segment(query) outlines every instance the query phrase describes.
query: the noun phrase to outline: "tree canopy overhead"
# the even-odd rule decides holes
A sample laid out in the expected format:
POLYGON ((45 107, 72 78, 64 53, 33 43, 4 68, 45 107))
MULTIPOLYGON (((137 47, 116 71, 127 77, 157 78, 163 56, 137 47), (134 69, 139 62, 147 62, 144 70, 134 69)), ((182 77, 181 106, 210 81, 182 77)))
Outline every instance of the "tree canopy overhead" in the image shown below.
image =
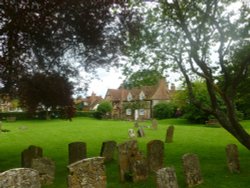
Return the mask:
POLYGON ((66 0, 62 1, 52 0, 23 0, 19 1, 9 0, 4 0, 0 2, 0 59, 0 82, 2 89, 7 92, 11 93, 15 87, 18 80, 24 74, 35 72, 58 72, 70 76, 77 76, 80 67, 88 68, 94 67, 99 64, 110 62, 114 58, 117 51, 115 40, 108 40, 110 32, 108 31, 107 26, 113 18, 109 8, 124 5, 124 0, 66 0))
MULTIPOLYGON (((127 65, 128 68, 136 62, 141 64, 142 67, 153 67, 165 69, 170 67, 181 72, 184 78, 188 88, 190 101, 201 109, 216 117, 224 128, 234 136, 244 145, 250 149, 250 136, 240 124, 236 114, 235 100, 238 88, 246 77, 249 70, 250 58, 249 48, 250 44, 248 40, 250 37, 250 8, 244 3, 231 0, 222 1, 212 0, 203 1, 199 0, 195 1, 191 0, 179 0, 165 1, 166 0, 155 3, 149 8, 145 9, 141 9, 140 32, 138 39, 130 38, 127 42, 127 48, 125 52, 135 61, 127 65), (198 78, 204 80, 209 95, 210 105, 205 104, 196 98, 193 88, 193 81, 198 78)), ((143 2, 137 6, 146 7, 143 2)))

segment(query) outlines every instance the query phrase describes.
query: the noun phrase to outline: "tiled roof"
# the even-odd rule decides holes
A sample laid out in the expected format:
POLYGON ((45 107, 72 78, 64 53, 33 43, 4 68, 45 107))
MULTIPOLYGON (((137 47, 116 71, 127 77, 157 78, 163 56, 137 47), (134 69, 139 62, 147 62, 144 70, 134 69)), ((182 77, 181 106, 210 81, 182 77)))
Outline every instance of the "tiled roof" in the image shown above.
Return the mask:
POLYGON ((140 93, 143 92, 145 96, 145 99, 152 100, 169 100, 171 96, 170 92, 167 87, 166 82, 163 78, 162 80, 160 80, 158 84, 153 86, 145 86, 133 88, 128 90, 126 89, 121 88, 117 89, 108 89, 105 99, 111 100, 112 101, 116 101, 127 100, 127 96, 130 92, 131 93, 133 100, 139 100, 140 93))

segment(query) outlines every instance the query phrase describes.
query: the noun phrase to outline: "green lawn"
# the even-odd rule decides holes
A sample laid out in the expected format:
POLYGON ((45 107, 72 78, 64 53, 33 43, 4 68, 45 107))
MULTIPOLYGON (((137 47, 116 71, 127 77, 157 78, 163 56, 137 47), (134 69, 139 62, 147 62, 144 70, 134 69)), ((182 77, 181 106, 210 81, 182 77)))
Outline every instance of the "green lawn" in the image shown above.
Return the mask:
MULTIPOLYGON (((42 147, 44 155, 53 159, 56 163, 56 177, 54 185, 46 187, 63 188, 67 188, 66 184, 68 157, 68 144, 77 141, 82 141, 87 143, 87 153, 88 157, 98 156, 100 152, 103 141, 114 140, 118 143, 128 140, 127 132, 129 128, 133 128, 133 122, 126 121, 96 120, 88 118, 76 118, 71 122, 63 120, 39 121, 19 121, 11 123, 3 122, 3 129, 7 129, 11 132, 0 133, 0 172, 12 168, 20 167, 21 152, 30 145, 36 145, 42 147), (23 126, 27 127, 25 131, 19 128, 23 126)), ((176 170, 179 186, 181 188, 185 186, 181 162, 182 155, 186 153, 196 153, 200 159, 204 183, 196 187, 201 188, 245 188, 250 186, 250 152, 238 143, 231 135, 221 128, 212 128, 201 125, 190 125, 185 120, 177 119, 159 121, 158 131, 145 128, 146 137, 138 138, 139 147, 146 155, 146 145, 150 140, 157 139, 164 141, 167 127, 171 124, 175 125, 174 143, 169 144, 165 144, 165 166, 174 166, 176 170), (234 143, 238 145, 241 170, 241 174, 230 174, 227 169, 226 165, 225 148, 228 143, 234 143)), ((146 182, 134 183, 119 183, 117 159, 116 161, 107 164, 106 169, 108 188, 130 188, 134 187, 145 188, 156 188, 153 173, 146 182)), ((243 121, 243 125, 250 131, 250 121, 243 121)), ((147 121, 144 125, 150 125, 147 121)))

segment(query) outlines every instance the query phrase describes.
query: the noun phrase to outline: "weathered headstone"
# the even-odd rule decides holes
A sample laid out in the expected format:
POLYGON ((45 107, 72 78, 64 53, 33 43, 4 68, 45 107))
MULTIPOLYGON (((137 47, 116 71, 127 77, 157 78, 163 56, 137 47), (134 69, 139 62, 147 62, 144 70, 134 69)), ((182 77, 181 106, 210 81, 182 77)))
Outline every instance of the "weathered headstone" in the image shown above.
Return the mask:
POLYGON ((104 157, 104 161, 107 162, 112 161, 114 159, 114 155, 116 150, 117 143, 114 141, 105 141, 107 142, 103 142, 102 145, 100 156, 103 157, 104 157))
POLYGON ((178 185, 176 173, 174 168, 172 167, 168 167, 160 169, 156 172, 156 180, 157 188, 178 188, 178 185))
POLYGON ((139 127, 139 122, 137 121, 134 122, 134 127, 137 128, 139 127))
POLYGON ((123 182, 127 179, 128 179, 127 175, 131 175, 130 161, 132 157, 136 156, 138 153, 138 148, 137 141, 135 140, 131 140, 129 141, 128 141, 118 145, 118 159, 119 169, 120 177, 120 181, 123 182))
POLYGON ((39 179, 39 172, 36 170, 29 168, 17 168, 15 169, 11 169, 2 173, 0 173, 0 188, 40 188, 41 186, 39 179))
POLYGON ((48 158, 44 157, 40 158, 37 158, 33 159, 31 164, 31 168, 37 170, 39 173, 40 181, 42 185, 48 185, 53 184, 53 183, 55 176, 55 162, 48 158))
POLYGON ((152 171, 156 171, 161 168, 163 168, 164 164, 164 145, 163 141, 159 140, 151 140, 147 145, 147 156, 149 168, 152 171))
POLYGON ((104 162, 104 158, 102 157, 97 157, 93 158, 89 158, 78 161, 68 166, 69 173, 68 178, 68 188, 106 188, 106 178, 104 162))
POLYGON ((228 168, 231 173, 239 173, 240 171, 240 164, 238 156, 238 150, 237 145, 233 144, 229 144, 228 146, 227 144, 226 150, 227 164, 228 168))
POLYGON ((141 127, 140 126, 137 132, 138 137, 145 137, 145 133, 143 128, 141 127))
POLYGON ((87 156, 87 147, 85 142, 73 142, 68 145, 69 163, 70 164, 75 162, 86 158, 87 156))
POLYGON ((152 129, 157 130, 158 126, 158 123, 156 119, 153 119, 152 122, 152 129))
POLYGON ((21 154, 21 166, 23 167, 30 168, 31 166, 32 159, 43 157, 43 152, 42 148, 37 146, 32 145, 27 148, 29 149, 25 149, 21 154))
POLYGON ((173 141, 174 130, 174 126, 172 125, 170 126, 169 126, 166 132, 166 137, 165 142, 168 143, 172 143, 173 141))
POLYGON ((129 129, 128 132, 129 139, 130 138, 135 138, 136 136, 136 135, 133 129, 129 129))
POLYGON ((201 175, 200 165, 198 156, 196 154, 192 154, 188 153, 183 155, 182 160, 183 164, 184 172, 186 183, 189 186, 187 187, 192 187, 200 184, 203 183, 203 179, 201 175))
POLYGON ((132 181, 135 182, 146 180, 148 177, 148 166, 146 158, 139 152, 135 155, 137 156, 132 156, 129 160, 130 167, 132 176, 132 181))

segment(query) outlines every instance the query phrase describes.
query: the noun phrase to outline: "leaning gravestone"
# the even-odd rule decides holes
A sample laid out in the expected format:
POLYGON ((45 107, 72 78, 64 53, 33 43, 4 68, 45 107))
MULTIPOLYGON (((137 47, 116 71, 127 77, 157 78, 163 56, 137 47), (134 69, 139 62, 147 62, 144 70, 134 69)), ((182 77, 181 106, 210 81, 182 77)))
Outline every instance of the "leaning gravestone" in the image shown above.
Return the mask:
POLYGON ((92 158, 89 158, 78 161, 68 166, 69 173, 68 178, 68 188, 106 188, 106 178, 104 162, 104 158, 102 157, 96 157, 92 158))
POLYGON ((41 157, 43 158, 37 158, 33 159, 31 164, 31 168, 37 170, 39 173, 40 181, 42 185, 48 185, 53 184, 53 183, 55 176, 55 162, 50 159, 46 157, 41 157))
POLYGON ((158 123, 156 119, 153 119, 152 122, 152 129, 157 130, 158 126, 158 123))
POLYGON ((238 155, 238 150, 237 145, 233 144, 229 144, 228 146, 227 144, 226 150, 227 164, 228 168, 231 173, 239 173, 240 171, 240 165, 238 155))
POLYGON ((21 154, 21 166, 24 167, 29 168, 31 167, 31 163, 33 159, 43 157, 43 152, 42 148, 37 146, 32 145, 27 148, 29 149, 25 149, 21 154))
POLYGON ((152 171, 156 171, 161 168, 163 167, 164 159, 164 145, 163 141, 159 140, 151 140, 147 145, 147 156, 149 168, 152 171))
POLYGON ((87 147, 85 142, 73 142, 68 145, 69 159, 69 164, 73 163, 80 160, 85 159, 87 155, 87 147))
POLYGON ((114 156, 117 144, 115 141, 105 141, 107 142, 103 142, 102 145, 100 156, 103 157, 104 157, 104 161, 107 162, 112 161, 114 158, 114 156))
POLYGON ((187 187, 192 187, 200 184, 203 183, 203 179, 201 175, 200 165, 198 157, 196 154, 192 154, 188 153, 183 155, 182 160, 183 164, 184 172, 186 183, 189 186, 187 187))
MULTIPOLYGON (((128 179, 131 177, 127 177, 127 176, 132 174, 131 169, 130 162, 133 157, 138 155, 138 145, 136 140, 131 140, 129 141, 128 141, 118 145, 118 163, 119 167, 120 181, 123 182, 128 179)), ((132 177, 131 178, 132 180, 132 177)))
POLYGON ((141 127, 140 126, 137 132, 138 137, 145 137, 145 133, 143 128, 141 127))
POLYGON ((168 167, 160 169, 156 172, 156 180, 157 188, 178 188, 178 185, 176 173, 174 168, 172 167, 168 167))
POLYGON ((174 126, 172 125, 170 126, 169 126, 166 132, 166 136, 165 143, 172 143, 173 141, 174 130, 174 126))
POLYGON ((15 169, 11 169, 2 173, 0 173, 0 188, 40 188, 41 186, 39 179, 39 172, 36 170, 28 168, 17 168, 15 169))

